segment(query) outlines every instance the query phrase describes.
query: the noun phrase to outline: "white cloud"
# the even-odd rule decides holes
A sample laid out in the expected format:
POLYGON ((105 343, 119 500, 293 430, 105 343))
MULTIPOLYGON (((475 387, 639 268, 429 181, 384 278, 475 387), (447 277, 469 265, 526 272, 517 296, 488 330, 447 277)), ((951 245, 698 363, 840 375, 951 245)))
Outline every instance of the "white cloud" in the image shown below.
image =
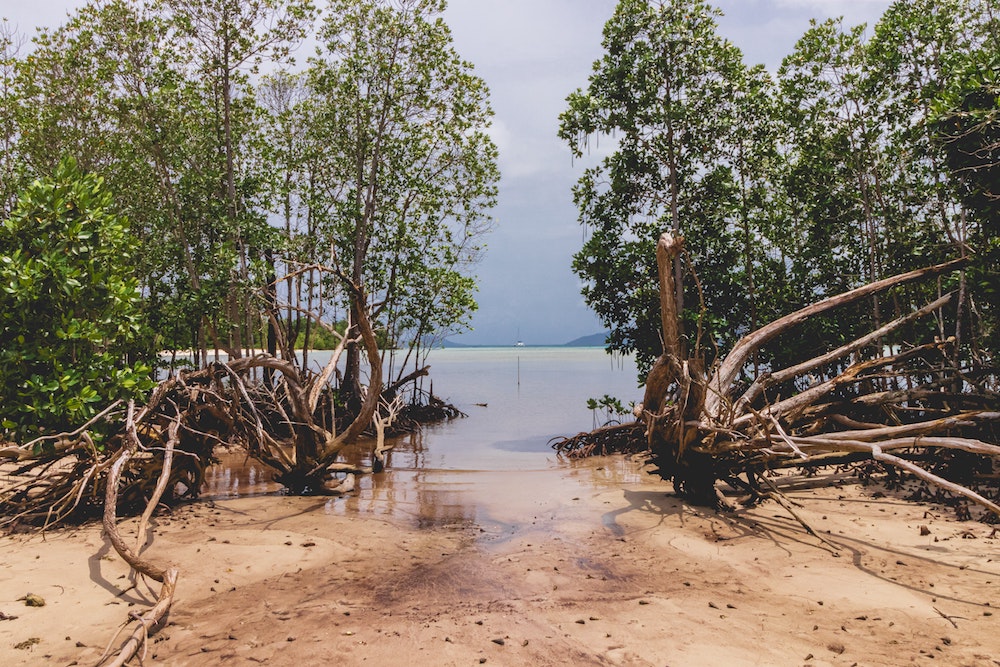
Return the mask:
POLYGON ((796 42, 808 28, 810 19, 823 20, 843 15, 846 27, 866 23, 871 29, 890 4, 892 0, 717 0, 713 3, 725 13, 720 22, 720 31, 743 51, 748 62, 765 64, 771 71, 776 71, 783 58, 791 52, 796 42))
POLYGON ((508 0, 487 2, 483 0, 450 0, 445 16, 454 29, 456 42, 461 52, 476 62, 485 60, 506 65, 530 63, 532 67, 561 60, 574 61, 578 56, 591 53, 595 45, 599 45, 603 24, 611 15, 617 3, 613 0, 508 0))
POLYGON ((871 24, 892 4, 892 0, 774 0, 775 9, 801 9, 817 13, 817 18, 827 18, 843 16, 848 24, 855 25, 863 22, 871 24))
POLYGON ((506 183, 571 170, 570 150, 558 137, 558 116, 565 108, 567 94, 586 84, 592 63, 601 53, 600 43, 603 24, 614 10, 615 0, 547 0, 506 0, 502 2, 484 2, 480 0, 450 0, 445 17, 452 29, 456 48, 462 57, 474 63, 477 73, 486 80, 491 90, 493 107, 496 114, 490 133, 500 150, 501 169, 506 183))
POLYGON ((0 1, 0 17, 7 18, 21 33, 30 36, 34 35, 36 27, 55 27, 66 22, 68 13, 72 13, 86 4, 86 0, 49 0, 19 1, 0 1))

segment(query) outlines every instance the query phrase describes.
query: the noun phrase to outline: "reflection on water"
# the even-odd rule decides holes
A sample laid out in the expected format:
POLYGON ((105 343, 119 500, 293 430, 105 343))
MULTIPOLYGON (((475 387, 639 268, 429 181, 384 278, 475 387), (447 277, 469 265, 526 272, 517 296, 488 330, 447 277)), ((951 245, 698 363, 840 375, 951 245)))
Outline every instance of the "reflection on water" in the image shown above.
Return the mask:
MULTIPOLYGON (((545 502, 568 500, 589 488, 601 488, 637 480, 640 466, 619 456, 570 462, 558 458, 548 444, 553 437, 569 435, 591 428, 594 416, 586 407, 586 399, 610 394, 625 402, 641 399, 632 358, 611 358, 598 348, 464 348, 433 351, 429 360, 436 394, 456 405, 470 416, 398 438, 389 454, 385 473, 359 476, 355 493, 332 499, 324 505, 328 514, 373 515, 406 520, 419 527, 477 525, 501 532, 513 525, 538 520, 538 508, 545 502)), ((278 492, 280 488, 266 467, 241 455, 229 455, 209 471, 202 495, 215 498, 278 492)), ((366 447, 348 447, 343 458, 352 465, 370 466, 366 447)))
POLYGON ((281 485, 273 481, 273 470, 240 452, 215 453, 220 463, 207 469, 201 497, 213 499, 252 495, 261 495, 280 492, 281 485))

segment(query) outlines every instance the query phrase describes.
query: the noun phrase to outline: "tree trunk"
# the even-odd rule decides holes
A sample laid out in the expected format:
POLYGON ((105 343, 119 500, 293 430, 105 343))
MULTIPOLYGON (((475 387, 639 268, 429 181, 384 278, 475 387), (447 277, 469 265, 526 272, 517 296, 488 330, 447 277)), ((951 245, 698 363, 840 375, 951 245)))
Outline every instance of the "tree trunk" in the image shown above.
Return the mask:
POLYGON ((657 247, 664 349, 647 376, 644 402, 636 408, 637 424, 585 433, 556 443, 558 450, 575 456, 612 451, 634 451, 635 434, 640 427, 658 474, 673 482, 676 492, 696 504, 729 505, 715 486, 718 480, 751 494, 748 502, 781 495, 767 475, 769 471, 795 467, 814 469, 868 460, 892 466, 1000 515, 1000 505, 972 489, 953 483, 917 463, 928 460, 971 479, 981 475, 983 463, 962 456, 1000 457, 1000 445, 995 443, 1000 414, 995 393, 970 385, 967 377, 954 363, 954 338, 909 342, 896 354, 859 356, 864 347, 934 313, 940 314, 956 295, 947 294, 844 345, 795 366, 760 375, 739 395, 739 379, 752 356, 763 346, 813 316, 899 286, 961 269, 969 260, 963 258, 887 278, 817 302, 759 328, 740 339, 707 380, 699 359, 686 358, 678 339, 673 260, 682 250, 682 240, 668 233, 660 237, 657 247), (821 367, 844 369, 819 383, 808 374, 821 367), (777 396, 768 397, 768 389, 777 389, 777 396), (957 385, 965 388, 961 393, 950 390, 957 385))
POLYGON ((345 405, 347 414, 351 416, 356 415, 360 412, 363 400, 361 378, 361 347, 357 341, 361 336, 361 332, 358 322, 364 304, 358 304, 356 297, 352 295, 350 299, 350 326, 346 334, 350 340, 346 348, 345 369, 340 388, 340 393, 345 405))

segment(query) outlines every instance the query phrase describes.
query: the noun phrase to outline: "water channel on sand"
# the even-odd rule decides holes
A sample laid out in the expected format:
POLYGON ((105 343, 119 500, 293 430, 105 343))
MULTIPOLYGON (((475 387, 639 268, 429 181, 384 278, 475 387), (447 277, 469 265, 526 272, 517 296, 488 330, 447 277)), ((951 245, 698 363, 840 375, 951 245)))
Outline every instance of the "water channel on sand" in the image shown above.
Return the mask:
MULTIPOLYGON (((533 520, 532 508, 550 494, 572 495, 567 485, 580 485, 581 473, 600 485, 619 483, 641 474, 636 465, 618 459, 598 465, 561 460, 549 446, 553 437, 571 435, 594 426, 595 415, 586 407, 587 399, 611 395, 626 403, 641 398, 632 357, 609 357, 602 348, 514 347, 508 348, 455 348, 432 351, 429 361, 434 392, 469 415, 398 439, 383 473, 359 477, 357 490, 346 497, 331 499, 325 506, 327 513, 375 515, 427 526, 471 523, 482 526, 513 527, 533 520)), ((229 457, 209 472, 203 495, 207 500, 279 492, 267 468, 241 457, 229 457)), ((349 454, 353 463, 368 463, 349 454)))

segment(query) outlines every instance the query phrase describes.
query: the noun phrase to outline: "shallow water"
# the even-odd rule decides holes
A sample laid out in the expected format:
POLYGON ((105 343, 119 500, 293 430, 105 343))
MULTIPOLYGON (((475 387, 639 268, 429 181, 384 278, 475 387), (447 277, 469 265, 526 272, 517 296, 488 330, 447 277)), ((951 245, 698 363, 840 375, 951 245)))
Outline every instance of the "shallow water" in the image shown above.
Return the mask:
MULTIPOLYGON (((429 360, 434 393, 469 415, 398 439, 383 473, 361 476, 355 493, 326 502, 325 511, 337 514, 367 514, 410 521, 419 526, 463 525, 470 523, 502 529, 533 519, 533 510, 554 497, 563 497, 595 485, 619 484, 639 475, 637 466, 621 459, 575 462, 559 458, 551 448, 551 439, 592 429, 596 417, 586 406, 587 399, 611 395, 626 403, 641 400, 634 361, 629 357, 610 357, 601 348, 458 348, 432 351, 429 360)), ((209 472, 203 496, 217 498, 279 492, 266 467, 241 457, 230 457, 209 472)))

